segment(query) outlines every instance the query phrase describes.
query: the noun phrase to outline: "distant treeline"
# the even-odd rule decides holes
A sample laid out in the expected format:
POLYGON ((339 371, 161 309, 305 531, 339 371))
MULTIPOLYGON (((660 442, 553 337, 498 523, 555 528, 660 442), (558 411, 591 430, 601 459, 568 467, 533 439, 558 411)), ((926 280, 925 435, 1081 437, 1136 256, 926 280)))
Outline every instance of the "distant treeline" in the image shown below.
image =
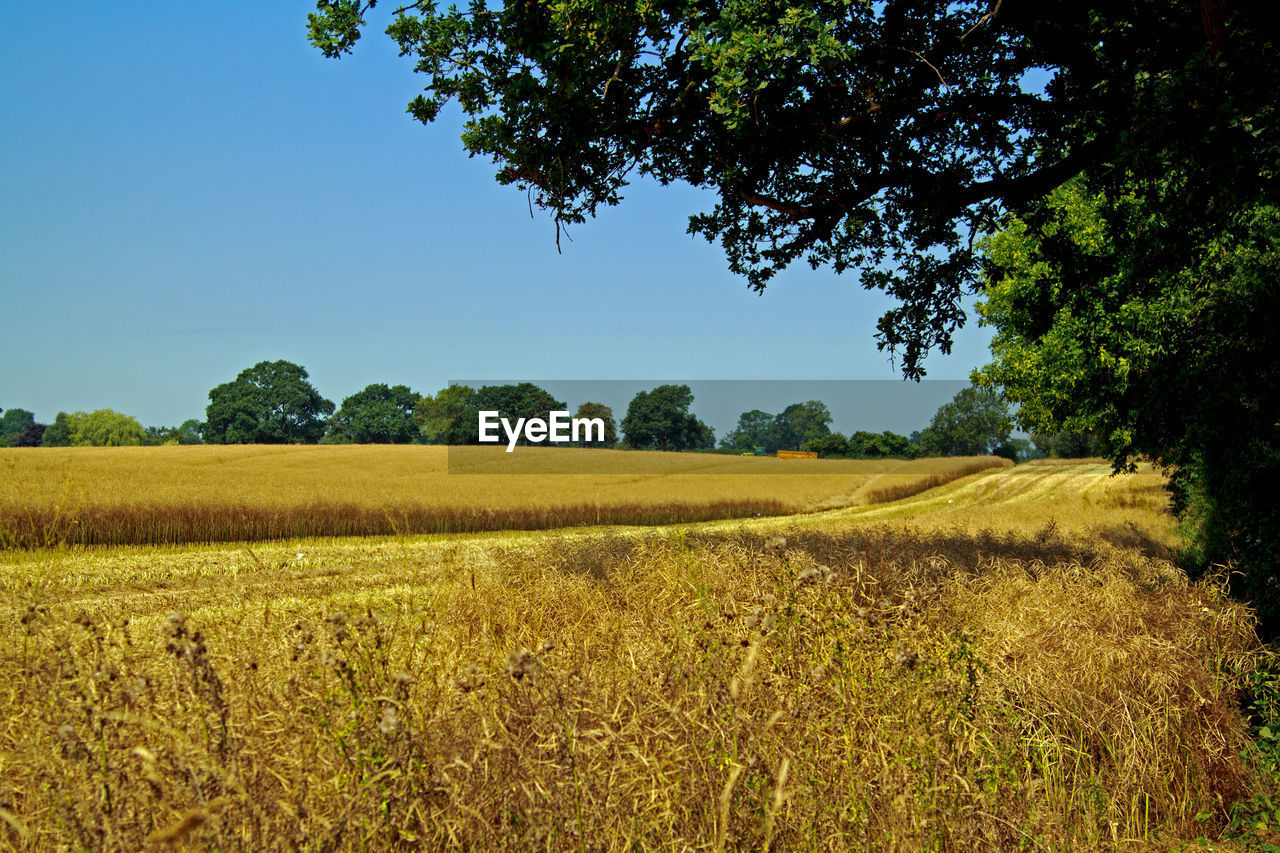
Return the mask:
MULTIPOLYGON (((0 446, 122 446, 200 444, 412 443, 461 445, 478 443, 478 412, 494 409, 510 420, 549 417, 551 411, 569 411, 568 405, 532 383, 481 386, 452 385, 425 396, 404 385, 371 384, 336 405, 313 388, 304 367, 283 360, 259 363, 211 390, 204 421, 190 419, 177 426, 143 426, 136 418, 110 409, 58 414, 52 424, 37 423, 32 412, 17 408, 0 411, 0 446)), ((1011 437, 1012 420, 1008 405, 996 389, 968 387, 937 411, 928 427, 909 435, 858 431, 846 436, 831 430, 832 416, 826 404, 815 400, 794 403, 775 415, 758 409, 742 413, 735 428, 716 441, 713 430, 690 411, 695 397, 687 384, 669 384, 636 393, 619 425, 610 406, 588 400, 577 407, 574 418, 600 419, 605 426, 603 440, 576 443, 580 446, 650 450, 772 454, 780 450, 808 450, 827 458, 896 458, 996 454, 1016 461, 1045 455, 1088 456, 1096 450, 1090 436, 1068 433, 1024 439, 1011 437)))

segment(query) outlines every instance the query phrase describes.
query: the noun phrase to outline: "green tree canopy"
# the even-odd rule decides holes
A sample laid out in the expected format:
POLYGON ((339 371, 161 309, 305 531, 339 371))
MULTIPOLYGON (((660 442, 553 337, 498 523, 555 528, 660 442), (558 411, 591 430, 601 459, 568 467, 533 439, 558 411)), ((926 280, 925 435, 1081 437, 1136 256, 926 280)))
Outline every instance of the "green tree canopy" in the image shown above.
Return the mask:
POLYGON ((771 447, 773 440, 774 416, 762 410, 756 409, 741 414, 735 428, 722 437, 720 446, 740 452, 752 451, 754 447, 764 447, 768 450, 775 450, 777 447, 771 447))
POLYGON ((0 417, 0 446, 13 446, 21 435, 36 424, 33 412, 18 408, 6 410, 0 409, 3 413, 0 417))
POLYGON ((209 444, 255 444, 316 443, 324 433, 326 417, 334 412, 334 404, 320 396, 308 380, 307 370, 284 359, 272 362, 263 361, 241 372, 234 381, 219 385, 210 391, 203 437, 209 444))
POLYGON ((840 458, 849 456, 849 440, 839 432, 834 432, 826 435, 814 438, 805 442, 801 448, 805 451, 817 453, 821 458, 840 458))
MULTIPOLYGON (((1172 475, 1174 506, 1196 538, 1195 560, 1202 565, 1232 562, 1245 576, 1235 587, 1257 602, 1271 631, 1280 628, 1280 590, 1275 581, 1280 552, 1280 424, 1280 252, 1280 206, 1262 203, 1246 210, 1207 209, 1170 221, 1177 208, 1154 206, 1148 194, 1136 190, 1111 198, 1080 178, 1056 189, 1025 218, 1014 218, 983 245, 990 264, 981 321, 995 328, 992 363, 977 373, 978 380, 1003 386, 1008 397, 1020 405, 1019 422, 1034 433, 1084 435, 1119 468, 1131 467, 1136 456, 1152 458, 1172 475)), ((1174 168, 1166 178, 1173 187, 1188 188, 1187 176, 1174 168)))
POLYGON ((435 395, 423 396, 415 408, 414 421, 418 428, 420 440, 428 444, 463 445, 475 443, 478 435, 478 407, 475 401, 477 391, 469 386, 457 384, 442 389, 435 395))
POLYGON ((791 404, 775 417, 767 447, 771 453, 779 449, 799 450, 805 442, 830 434, 830 424, 833 419, 826 405, 820 401, 791 404))
POLYGON ((147 432, 136 418, 110 409, 102 409, 88 413, 80 411, 69 414, 60 412, 53 423, 44 430, 41 442, 42 446, 138 446, 146 443, 147 432))
MULTIPOLYGON (((513 425, 520 418, 549 420, 551 411, 567 411, 567 404, 554 398, 551 394, 533 383, 525 383, 482 386, 475 394, 474 402, 477 412, 483 410, 499 412, 499 416, 508 419, 513 425)), ((470 424, 471 442, 478 441, 478 419, 470 424)), ((522 436, 519 440, 520 445, 530 443, 522 436)))
POLYGON ((1007 403, 996 390, 988 387, 969 386, 958 392, 953 399, 939 408, 924 433, 921 443, 927 453, 949 456, 988 455, 1006 443, 1012 430, 1012 420, 1007 403))
POLYGON ((579 406, 574 418, 601 419, 605 426, 603 442, 586 442, 583 446, 613 448, 618 442, 617 425, 611 407, 597 402, 584 402, 579 406))
POLYGON ((181 423, 177 429, 179 443, 185 445, 203 444, 202 433, 204 424, 195 419, 189 419, 181 423))
POLYGON ((70 414, 60 411, 55 417, 55 421, 46 428, 43 435, 41 445, 48 447, 60 447, 71 446, 71 429, 72 423, 70 414))
POLYGON ((694 395, 688 385, 659 385, 650 391, 640 391, 632 398, 622 424, 626 444, 633 449, 676 451, 714 447, 714 436, 712 430, 689 411, 694 395))
MULTIPOLYGON (((422 76, 424 89, 408 106, 415 119, 430 123, 451 100, 469 117, 462 139, 468 153, 493 158, 499 182, 527 190, 558 224, 579 222, 618 200, 635 173, 707 188, 718 196, 714 208, 691 218, 689 229, 723 245, 730 267, 758 289, 793 261, 861 271, 863 285, 885 290, 899 302, 879 323, 880 343, 900 350, 906 374, 918 377, 930 346, 949 351, 952 332, 963 321, 962 298, 979 284, 972 235, 997 228, 1003 211, 1018 211, 1093 163, 1097 182, 1115 188, 1135 177, 1150 197, 1186 210, 1235 209, 1276 193, 1280 112, 1273 108, 1280 77, 1273 3, 1262 0, 1112 0, 1103 3, 912 0, 896 3, 832 0, 800 5, 769 0, 633 3, 548 0, 442 7, 426 0, 396 9, 386 31, 422 76), (1179 164, 1194 164, 1192 183, 1174 186, 1163 179, 1179 164)), ((373 0, 320 0, 308 23, 311 42, 328 57, 348 53, 358 39, 373 0)))
POLYGON ((856 431, 850 435, 848 442, 848 456, 856 458, 881 458, 892 457, 911 458, 917 455, 917 450, 907 437, 888 431, 877 433, 866 431, 856 431))
POLYGON ((410 443, 418 433, 413 417, 421 396, 403 384, 391 387, 381 383, 375 383, 344 399, 342 405, 328 422, 328 436, 334 441, 367 444, 410 443))

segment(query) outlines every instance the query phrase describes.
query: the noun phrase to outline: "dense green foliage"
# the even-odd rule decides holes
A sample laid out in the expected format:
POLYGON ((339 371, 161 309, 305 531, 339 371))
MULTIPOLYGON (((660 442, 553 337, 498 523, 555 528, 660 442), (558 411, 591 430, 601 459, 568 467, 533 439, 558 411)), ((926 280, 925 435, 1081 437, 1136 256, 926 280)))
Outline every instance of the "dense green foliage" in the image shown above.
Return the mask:
POLYGON ((425 395, 419 400, 413 416, 419 432, 419 440, 428 444, 460 445, 475 443, 477 431, 478 408, 475 403, 476 390, 467 385, 455 384, 442 389, 435 395, 425 395))
MULTIPOLYGON (((551 411, 563 411, 567 409, 567 403, 556 399, 548 392, 535 384, 525 382, 517 384, 487 385, 477 390, 474 397, 474 404, 477 411, 495 411, 514 424, 520 419, 534 419, 549 420, 551 411)), ((478 419, 471 422, 468 443, 476 443, 478 439, 478 419)), ((522 434, 517 443, 526 446, 528 441, 522 434)))
MULTIPOLYGON (((1098 163, 1097 179, 1117 187, 1133 176, 1158 184, 1175 164, 1193 163, 1221 183, 1213 190, 1174 183, 1152 189, 1162 202, 1190 188, 1188 210, 1276 190, 1276 32, 1272 4, 1258 0, 1006 3, 989 0, 917 0, 889 4, 832 0, 804 5, 760 0, 600 3, 593 0, 534 0, 497 6, 476 1, 462 8, 417 1, 396 10, 386 31, 424 77, 424 90, 408 106, 415 118, 430 123, 451 100, 470 118, 462 139, 469 153, 493 158, 499 182, 530 190, 558 224, 580 222, 603 205, 616 204, 633 173, 710 188, 719 197, 714 209, 691 218, 690 230, 722 243, 731 268, 761 289, 776 271, 799 259, 838 270, 860 268, 865 286, 885 289, 902 303, 880 320, 880 343, 901 350, 907 375, 919 375, 929 347, 949 349, 952 330, 963 321, 962 298, 977 282, 971 235, 996 228, 1003 210, 1019 211, 1071 176, 1098 163), (1049 79, 1043 89, 1026 83, 1028 75, 1049 79)), ((329 57, 351 51, 374 1, 321 0, 309 20, 310 41, 329 57)))
MULTIPOLYGON (((1123 468, 1137 455, 1148 456, 1171 471, 1174 505, 1195 537, 1194 561, 1202 566, 1231 562, 1244 574, 1235 587, 1258 603, 1272 626, 1280 626, 1280 596, 1275 567, 1280 561, 1280 495, 1274 487, 1280 475, 1280 308, 1280 207, 1262 204, 1245 211, 1183 211, 1186 220, 1171 222, 1169 206, 1157 210, 1139 189, 1114 198, 1092 189, 1083 178, 1058 188, 1026 218, 1016 218, 984 244, 991 266, 981 321, 995 327, 994 362, 979 373, 980 380, 1003 386, 1020 408, 1021 424, 1039 433, 1077 433, 1123 468)), ((1187 175, 1169 175, 1176 186, 1186 186, 1187 175)))
POLYGON ((916 458, 921 454, 920 448, 907 437, 890 431, 875 433, 860 430, 852 433, 847 437, 839 433, 833 433, 806 441, 800 449, 818 453, 821 458, 858 458, 865 459, 888 458, 916 458))
POLYGON ((206 442, 218 444, 258 443, 262 444, 315 443, 325 432, 325 418, 334 412, 334 404, 320 396, 307 379, 307 371, 301 366, 282 360, 271 362, 263 361, 241 372, 234 381, 219 385, 210 391, 203 437, 206 442))
POLYGON ((938 409, 929 426, 921 435, 920 442, 924 455, 965 456, 993 454, 1008 442, 1013 424, 1008 405, 996 389, 970 386, 958 392, 951 402, 945 404, 938 409))
POLYGON ((16 446, 20 438, 36 424, 33 412, 18 408, 7 410, 0 409, 3 413, 0 417, 0 446, 16 446))
POLYGON ((738 452, 747 452, 761 446, 770 454, 780 449, 799 450, 806 443, 830 434, 830 424, 833 420, 826 403, 812 400, 802 403, 791 404, 779 414, 773 415, 758 409, 742 413, 735 428, 722 437, 720 444, 721 448, 738 452))
POLYGON ((764 447, 767 452, 774 452, 777 448, 773 444, 774 416, 762 410, 754 409, 740 415, 736 427, 724 435, 719 443, 722 448, 739 452, 750 452, 757 447, 764 447))
POLYGON ((582 446, 612 448, 618 443, 617 423, 612 411, 611 407, 597 402, 585 402, 580 405, 574 416, 575 418, 598 419, 602 420, 605 426, 603 441, 595 442, 582 442, 582 446))
POLYGON ((326 440, 336 443, 393 443, 400 444, 412 442, 419 432, 414 421, 414 414, 421 397, 405 385, 388 386, 382 383, 375 383, 344 399, 341 406, 329 421, 326 440))
POLYGON ((58 413, 54 422, 43 429, 40 446, 140 446, 148 443, 148 431, 133 417, 107 408, 88 413, 79 411, 70 414, 63 412, 58 413))
POLYGON ((659 385, 650 391, 640 391, 633 397, 621 425, 627 446, 633 449, 645 449, 671 451, 709 448, 714 446, 714 435, 711 429, 689 411, 694 397, 689 385, 659 385))

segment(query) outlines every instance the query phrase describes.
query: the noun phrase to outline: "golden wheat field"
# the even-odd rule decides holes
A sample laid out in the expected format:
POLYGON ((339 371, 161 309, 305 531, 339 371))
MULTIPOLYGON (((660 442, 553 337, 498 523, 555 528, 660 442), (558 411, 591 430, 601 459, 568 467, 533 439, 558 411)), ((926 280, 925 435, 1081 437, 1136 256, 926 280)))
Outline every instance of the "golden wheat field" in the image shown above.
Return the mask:
POLYGON ((603 524, 651 525, 785 513, 899 498, 978 470, 1010 464, 991 457, 913 460, 784 460, 721 455, 526 447, 511 455, 496 447, 452 448, 421 446, 197 446, 187 447, 46 448, 33 452, 0 448, 0 548, 74 544, 105 545, 256 541, 304 536, 381 535, 548 528, 603 524))
POLYGON ((1277 839, 1261 816, 1241 830, 1240 803, 1261 803, 1274 783, 1254 749, 1241 701, 1269 660, 1245 607, 1224 597, 1221 579, 1191 584, 1172 559, 1177 542, 1156 473, 1111 478, 1099 462, 1022 465, 979 472, 893 503, 863 503, 790 517, 731 520, 663 527, 293 540, 263 544, 11 550, 0 555, 0 847, 28 850, 788 850, 1239 849, 1277 839))

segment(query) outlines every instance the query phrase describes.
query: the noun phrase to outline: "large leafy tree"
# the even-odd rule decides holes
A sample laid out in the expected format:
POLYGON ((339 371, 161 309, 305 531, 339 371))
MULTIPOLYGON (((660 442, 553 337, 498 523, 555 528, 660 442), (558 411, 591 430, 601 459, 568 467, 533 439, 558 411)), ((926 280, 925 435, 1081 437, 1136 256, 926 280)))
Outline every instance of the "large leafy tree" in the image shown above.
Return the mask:
POLYGON ((135 417, 109 409, 100 409, 89 413, 78 411, 70 414, 58 413, 54 424, 47 427, 42 434, 41 442, 43 446, 138 446, 146 443, 146 430, 135 417))
POLYGON ((459 383, 442 389, 435 395, 424 395, 415 408, 414 421, 418 428, 420 441, 429 444, 461 445, 476 443, 478 431, 478 408, 475 402, 476 392, 474 388, 459 383))
POLYGON ((690 411, 694 396, 689 385, 659 385, 650 391, 640 391, 633 397, 622 423, 626 444, 633 449, 676 451, 714 447, 713 431, 690 411))
POLYGON ((775 417, 769 444, 771 450, 783 449, 798 450, 807 442, 830 434, 830 424, 833 419, 827 406, 822 401, 809 401, 790 405, 775 417))
POLYGON ((42 436, 41 446, 50 447, 61 447, 70 446, 72 437, 72 416, 64 412, 60 412, 56 415, 54 423, 48 425, 42 436))
POLYGON ((374 383, 343 400, 342 405, 328 422, 328 435, 333 441, 356 443, 410 443, 418 432, 413 416, 421 396, 404 385, 391 386, 381 383, 374 383))
MULTIPOLYGON (((567 404, 554 398, 548 391, 532 383, 525 382, 517 384, 487 385, 477 389, 473 402, 477 410, 496 411, 514 425, 520 419, 538 418, 548 422, 551 411, 567 411, 567 404)), ((478 439, 478 419, 470 423, 470 432, 473 441, 478 439)), ((522 435, 518 443, 523 444, 529 443, 522 435)))
MULTIPOLYGON (((1109 455, 1118 469, 1131 466, 1134 456, 1147 456, 1170 471, 1175 507, 1193 534, 1199 564, 1232 563, 1244 574, 1236 585, 1259 605, 1271 631, 1280 628, 1280 498, 1274 486, 1280 478, 1280 259, 1280 206, 1262 203, 1243 210, 1204 210, 1171 223, 1178 206, 1153 206, 1148 195, 1137 190, 1114 197, 1099 192, 1084 178, 1066 184, 984 244, 991 267, 980 319, 994 327, 993 363, 978 373, 979 380, 1001 385, 1020 406, 1019 421, 1033 432, 1088 436, 1090 449, 1109 455)), ((1167 178, 1174 187, 1186 187, 1190 178, 1174 168, 1167 178)))
MULTIPOLYGON (((1006 334, 987 381, 1004 381, 1028 425, 1093 433, 1121 467, 1132 453, 1147 453, 1174 471, 1176 504, 1195 530, 1204 560, 1247 562, 1250 594, 1280 598, 1274 567, 1280 559, 1280 500, 1266 484, 1276 458, 1276 383, 1274 237, 1280 193, 1280 19, 1271 0, 1113 0, 1094 3, 1016 0, 824 0, 804 6, 769 0, 660 0, 642 3, 530 0, 492 9, 478 0, 465 10, 440 11, 433 2, 412 3, 396 13, 387 29, 426 80, 409 111, 427 122, 451 99, 469 116, 463 145, 499 164, 498 180, 531 190, 558 223, 574 223, 617 201, 634 173, 711 189, 718 203, 690 221, 690 229, 722 244, 730 266, 758 289, 793 261, 861 271, 863 285, 887 290, 899 303, 879 321, 879 343, 900 352, 905 375, 919 378, 930 347, 948 351, 967 294, 981 288, 979 237, 1009 224, 1034 239, 1035 268, 993 245, 989 320, 1006 334), (1077 210, 1051 193, 1072 178, 1094 212, 1077 210), (1036 282, 1000 292, 1006 274, 1036 282), (1071 219, 1092 215, 1092 230, 1071 219)), ((323 0, 311 20, 311 41, 330 56, 351 50, 372 2, 323 0)))
POLYGON ((994 388, 969 386, 958 392, 951 401, 939 407, 922 438, 922 445, 925 452, 947 456, 986 455, 997 451, 1008 441, 1012 428, 1012 419, 1008 404, 994 388))
POLYGON ((0 417, 0 446, 15 446, 19 438, 36 424, 33 413, 23 409, 16 408, 7 410, 0 409, 3 413, 0 417))
POLYGON ((722 447, 742 452, 752 451, 756 447, 763 447, 767 450, 773 450, 777 447, 771 447, 773 436, 774 416, 762 410, 756 409, 741 414, 735 428, 723 436, 720 443, 722 447))
MULTIPOLYGON (((430 123, 451 100, 469 117, 462 140, 469 153, 493 158, 500 182, 528 190, 559 224, 577 223, 616 202, 635 173, 709 188, 718 197, 714 208, 691 218, 690 229, 722 244, 730 266, 757 289, 793 261, 860 271, 864 285, 886 290, 901 302, 879 322, 880 343, 901 352, 906 375, 919 376, 929 347, 949 350, 952 331, 963 322, 962 298, 977 282, 973 235, 994 229, 1003 211, 1019 211, 1089 165, 1098 180, 1114 187, 1134 176, 1158 184, 1171 163, 1198 163, 1202 179, 1193 187, 1151 187, 1156 196, 1191 190, 1191 210, 1276 192, 1280 114, 1273 108, 1280 81, 1273 3, 1262 0, 1116 0, 1101 3, 1013 0, 828 0, 802 5, 776 0, 668 0, 602 3, 597 0, 525 0, 497 6, 478 0, 461 9, 423 0, 396 9, 386 30, 424 79, 424 90, 408 106, 413 117, 430 123)), ((320 0, 309 21, 310 41, 330 57, 351 51, 376 0, 320 0)))
POLYGON ((241 372, 234 381, 219 385, 210 391, 203 436, 206 442, 217 444, 257 443, 262 444, 315 443, 324 434, 326 417, 334 412, 334 404, 320 395, 308 380, 307 371, 299 365, 282 360, 271 362, 263 361, 241 372))
POLYGON ((601 403, 588 401, 581 404, 573 417, 577 418, 594 419, 598 418, 604 422, 604 432, 603 441, 583 442, 583 446, 610 448, 614 447, 618 442, 617 424, 611 407, 601 403))

